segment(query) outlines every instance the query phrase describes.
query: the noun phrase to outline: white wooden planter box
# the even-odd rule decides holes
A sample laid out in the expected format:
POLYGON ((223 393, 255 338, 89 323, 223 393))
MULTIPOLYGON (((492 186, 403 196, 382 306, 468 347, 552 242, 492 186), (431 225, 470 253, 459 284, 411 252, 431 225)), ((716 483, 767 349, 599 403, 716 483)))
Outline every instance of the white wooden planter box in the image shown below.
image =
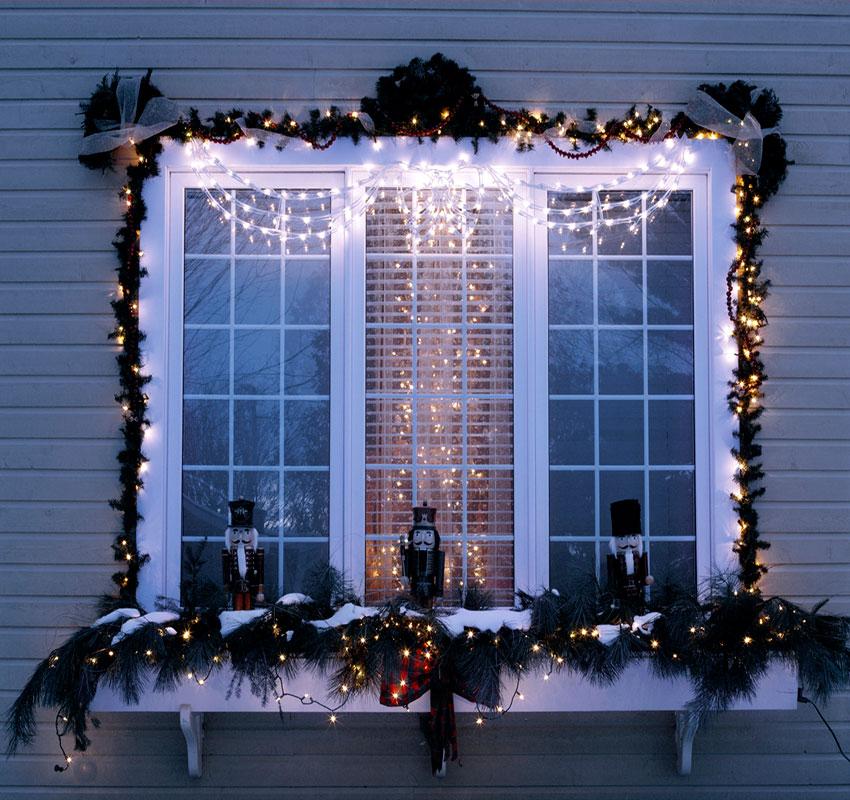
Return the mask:
MULTIPOLYGON (((679 774, 690 774, 693 741, 699 722, 686 708, 693 695, 693 689, 688 679, 666 680, 654 676, 648 663, 637 662, 630 665, 614 684, 599 686, 571 672, 554 673, 545 681, 541 673, 533 674, 519 686, 523 697, 514 701, 513 709, 525 712, 573 712, 670 711, 675 713, 679 774)), ((138 705, 127 705, 118 694, 103 686, 99 689, 92 705, 93 712, 179 712, 181 728, 187 741, 189 774, 196 777, 202 773, 203 716, 204 712, 278 712, 278 704, 273 698, 264 706, 259 698, 252 695, 247 681, 243 682, 241 693, 227 698, 232 672, 226 667, 199 685, 195 679, 188 679, 178 690, 160 693, 147 689, 138 705)), ((754 698, 733 705, 732 710, 791 710, 797 705, 797 674, 794 666, 773 664, 760 682, 754 698)), ((284 683, 286 692, 326 700, 326 679, 321 675, 305 672, 284 683)), ((365 712, 405 713, 405 709, 383 707, 373 695, 368 694, 348 701, 340 713, 365 712)), ((282 705, 285 712, 328 713, 318 705, 302 705, 297 699, 287 697, 282 705)), ((429 701, 427 694, 410 705, 408 711, 428 711, 429 701)), ((474 705, 456 696, 454 705, 459 713, 476 711, 474 705)), ((514 688, 513 684, 504 688, 503 697, 507 703, 514 688)))

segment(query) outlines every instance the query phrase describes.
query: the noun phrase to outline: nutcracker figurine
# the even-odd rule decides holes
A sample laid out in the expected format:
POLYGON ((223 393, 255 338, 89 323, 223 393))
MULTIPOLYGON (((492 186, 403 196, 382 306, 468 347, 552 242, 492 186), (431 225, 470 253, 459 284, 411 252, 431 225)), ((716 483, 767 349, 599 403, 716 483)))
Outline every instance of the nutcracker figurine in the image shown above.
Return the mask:
POLYGON ((626 616, 642 612, 646 598, 646 588, 654 583, 654 578, 648 574, 647 554, 643 552, 643 544, 641 526, 641 510, 639 501, 635 499, 627 499, 613 502, 610 507, 612 526, 612 537, 609 544, 610 553, 607 557, 608 589, 614 596, 616 604, 626 616))
POLYGON ((411 594, 424 606, 431 606, 434 598, 443 596, 445 554, 440 548, 440 537, 435 525, 436 508, 429 507, 426 500, 422 506, 413 507, 414 524, 400 545, 403 577, 408 580, 411 594))
POLYGON ((225 532, 226 548, 222 548, 222 563, 225 588, 231 593, 233 610, 249 610, 254 608, 254 603, 264 603, 264 549, 258 547, 258 533, 253 523, 254 502, 241 498, 229 503, 230 523, 225 532))

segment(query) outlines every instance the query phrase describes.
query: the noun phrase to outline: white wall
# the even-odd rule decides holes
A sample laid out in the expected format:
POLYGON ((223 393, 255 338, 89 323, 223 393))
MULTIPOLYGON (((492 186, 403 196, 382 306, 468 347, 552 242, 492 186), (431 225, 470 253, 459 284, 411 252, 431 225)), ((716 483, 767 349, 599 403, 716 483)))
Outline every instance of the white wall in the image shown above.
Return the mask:
MULTIPOLYGON (((500 103, 599 109, 601 115, 620 112, 634 100, 680 108, 698 82, 743 78, 775 89, 786 111, 782 127, 797 165, 763 216, 771 232, 763 251, 773 288, 764 353, 768 374, 764 440, 769 493, 760 505, 764 531, 773 544, 767 588, 807 603, 832 595, 832 610, 850 614, 850 135, 850 4, 793 0, 658 2, 473 2, 466 0, 258 3, 184 2, 61 2, 0 4, 0 592, 0 706, 10 703, 38 660, 91 615, 95 596, 111 587, 111 536, 117 521, 105 502, 117 492, 118 415, 112 396, 117 388, 113 349, 107 342, 115 260, 110 244, 118 223, 121 171, 102 176, 78 165, 78 104, 106 71, 155 68, 155 82, 172 98, 206 111, 239 103, 248 108, 296 109, 322 102, 351 102, 373 90, 374 80, 397 64, 439 50, 472 69, 488 96, 500 103)), ((667 715, 514 715, 480 732, 461 722, 463 766, 438 785, 431 779, 415 718, 359 717, 328 733, 320 721, 289 718, 283 732, 274 716, 209 716, 207 774, 199 783, 188 781, 175 719, 155 715, 105 716, 89 757, 64 776, 54 773, 55 747, 48 715, 34 749, 0 766, 0 798, 55 795, 162 798, 194 788, 193 796, 220 797, 239 786, 238 797, 293 796, 308 796, 422 797, 431 795, 513 796, 512 786, 532 786, 522 797, 681 797, 740 797, 803 798, 847 796, 850 773, 809 706, 792 713, 723 716, 698 736, 693 777, 675 776, 671 721, 667 715)), ((842 695, 827 710, 845 744, 850 738, 850 696, 842 695)))

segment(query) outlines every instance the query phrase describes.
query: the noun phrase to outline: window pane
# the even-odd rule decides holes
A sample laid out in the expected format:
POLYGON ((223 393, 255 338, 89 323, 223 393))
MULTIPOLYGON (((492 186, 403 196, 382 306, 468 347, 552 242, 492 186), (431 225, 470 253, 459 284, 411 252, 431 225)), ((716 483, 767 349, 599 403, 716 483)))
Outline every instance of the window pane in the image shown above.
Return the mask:
POLYGON ((308 542, 286 543, 284 547, 284 584, 288 591, 303 591, 307 586, 307 582, 316 570, 328 563, 328 541, 312 543, 308 542))
POLYGON ((184 252, 188 254, 230 254, 230 224, 223 222, 221 212, 212 205, 203 191, 197 190, 187 190, 185 200, 184 252))
POLYGON ((289 465, 327 465, 329 461, 330 432, 329 427, 329 401, 297 401, 287 400, 284 404, 284 453, 285 463, 289 465))
POLYGON ((237 324, 278 324, 280 317, 280 259, 267 259, 257 260, 235 260, 235 320, 237 324))
POLYGON ((693 464, 694 453, 693 400, 649 401, 649 444, 650 464, 673 464, 678 465, 693 464))
POLYGON ((183 472, 182 489, 182 522, 184 535, 208 537, 214 539, 222 535, 226 524, 228 477, 226 472, 215 471, 187 470, 183 472))
POLYGON ((650 503, 650 533, 654 536, 693 536, 695 529, 695 498, 694 475, 693 471, 652 471, 650 475, 649 491, 650 503))
POLYGON ((600 224, 597 235, 597 250, 600 255, 641 255, 641 237, 631 232, 626 221, 634 220, 640 214, 640 193, 631 191, 612 191, 599 193, 599 205, 597 213, 600 224))
POLYGON ((689 330, 685 331, 677 330, 670 331, 650 330, 648 334, 649 388, 650 394, 693 394, 693 333, 689 330))
POLYGON ((688 261, 648 261, 647 266, 647 307, 648 317, 647 321, 650 325, 661 324, 693 324, 693 263, 688 261))
POLYGON ((550 219, 556 224, 548 230, 549 254, 588 254, 592 252, 592 235, 588 224, 593 218, 591 206, 592 197, 591 193, 549 193, 550 219))
POLYGON ((674 575, 692 583, 695 547, 694 453, 693 255, 690 192, 674 193, 665 207, 651 210, 658 198, 635 192, 592 192, 581 205, 574 194, 551 191, 549 245, 549 493, 550 583, 557 588, 568 588, 578 572, 592 571, 605 583, 597 558, 607 553, 611 533, 610 504, 619 500, 634 499, 640 503, 646 551, 674 575), (600 222, 595 234, 578 222, 592 218, 600 222), (563 395, 585 395, 586 399, 565 399, 563 395))
POLYGON ((193 259, 187 257, 184 262, 184 319, 186 323, 203 324, 228 324, 230 317, 230 260, 193 259))
POLYGON ((223 400, 185 400, 183 404, 183 462, 187 464, 226 464, 228 459, 228 430, 229 418, 227 401, 223 400))
POLYGON ((594 340, 593 331, 585 330, 570 330, 554 329, 549 331, 549 393, 554 395, 567 394, 592 394, 594 378, 594 340))
POLYGON ((234 428, 233 432, 234 448, 234 463, 238 465, 251 466, 275 465, 279 463, 279 405, 277 401, 255 400, 237 400, 234 404, 234 428))
POLYGON ((326 260, 303 261, 295 260, 287 260, 285 267, 285 291, 286 303, 285 320, 287 324, 327 324, 330 320, 330 262, 326 260))
POLYGON ((671 194, 663 208, 658 209, 652 213, 646 227, 647 251, 648 255, 692 255, 692 243, 691 196, 689 192, 676 192, 671 194))
POLYGON ((596 545, 592 542, 575 542, 553 541, 549 544, 550 552, 550 586, 565 595, 573 591, 577 585, 582 585, 590 576, 594 576, 597 570, 596 559, 596 545))
MULTIPOLYGON (((485 193, 471 233, 465 238, 454 222, 424 230, 405 220, 393 191, 371 208, 366 219, 366 566, 367 601, 380 602, 399 590, 398 540, 412 525, 411 506, 426 501, 437 508, 436 521, 446 554, 445 602, 455 602, 464 586, 473 584, 493 593, 497 603, 513 602, 513 313, 512 213, 493 191, 485 193)), ((414 213, 433 198, 426 190, 404 194, 404 205, 414 213)))
POLYGON ((620 464, 642 464, 644 460, 644 410, 642 401, 622 401, 600 400, 599 405, 599 460, 601 464, 611 465, 620 464))
POLYGON ((329 528, 329 473, 324 471, 298 471, 288 470, 285 474, 283 513, 284 536, 300 537, 305 536, 326 536, 329 528))
POLYGON ((594 270, 592 261, 559 261, 550 261, 549 272, 549 324, 592 324, 594 317, 593 287, 594 270))
POLYGON ((598 272, 598 317, 600 324, 641 324, 643 320, 642 309, 642 268, 640 262, 620 261, 600 261, 597 266, 598 272))
POLYGON ((594 464, 594 401, 576 400, 549 400, 549 440, 550 463, 559 465, 594 464))
POLYGON ((227 522, 227 502, 242 496, 255 502, 254 522, 266 552, 266 596, 274 601, 277 592, 298 590, 312 564, 327 561, 329 528, 330 385, 330 266, 327 237, 311 236, 311 223, 303 221, 330 203, 328 191, 272 190, 269 195, 239 190, 230 197, 231 211, 270 226, 279 223, 282 205, 289 215, 282 223, 289 242, 283 249, 277 236, 270 240, 214 213, 202 192, 191 190, 186 193, 185 252, 206 257, 184 257, 183 458, 183 537, 208 536, 219 544, 227 522), (260 211, 247 212, 241 203, 260 211))
POLYGON ((644 369, 643 358, 643 334, 641 330, 600 330, 598 334, 599 340, 599 394, 642 394, 644 369))
POLYGON ((234 335, 234 394, 280 394, 280 330, 235 330, 234 335))
POLYGON ((549 527, 551 536, 594 536, 595 502, 594 473, 590 471, 552 471, 549 476, 549 527))
POLYGON ((309 395, 328 395, 330 391, 330 336, 328 330, 293 330, 286 333, 284 371, 284 392, 288 395, 304 394, 309 395))
POLYGON ((188 395, 206 395, 225 394, 229 393, 230 338, 227 330, 190 329, 184 332, 184 393, 188 395))

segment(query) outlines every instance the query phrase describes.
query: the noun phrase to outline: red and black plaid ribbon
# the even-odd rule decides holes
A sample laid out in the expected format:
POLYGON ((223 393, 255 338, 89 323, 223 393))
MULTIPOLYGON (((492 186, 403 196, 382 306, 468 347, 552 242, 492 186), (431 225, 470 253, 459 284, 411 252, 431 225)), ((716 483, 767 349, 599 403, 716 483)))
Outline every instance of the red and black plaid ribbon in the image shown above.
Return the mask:
POLYGON ((417 650, 412 656, 402 658, 402 665, 397 675, 386 675, 381 685, 380 702, 386 706, 396 707, 409 705, 430 690, 430 712, 420 716, 420 725, 429 745, 432 773, 437 774, 445 761, 458 759, 458 745, 456 721, 453 697, 456 693, 474 703, 475 699, 450 668, 443 665, 435 665, 432 657, 427 657, 423 651, 417 650))

